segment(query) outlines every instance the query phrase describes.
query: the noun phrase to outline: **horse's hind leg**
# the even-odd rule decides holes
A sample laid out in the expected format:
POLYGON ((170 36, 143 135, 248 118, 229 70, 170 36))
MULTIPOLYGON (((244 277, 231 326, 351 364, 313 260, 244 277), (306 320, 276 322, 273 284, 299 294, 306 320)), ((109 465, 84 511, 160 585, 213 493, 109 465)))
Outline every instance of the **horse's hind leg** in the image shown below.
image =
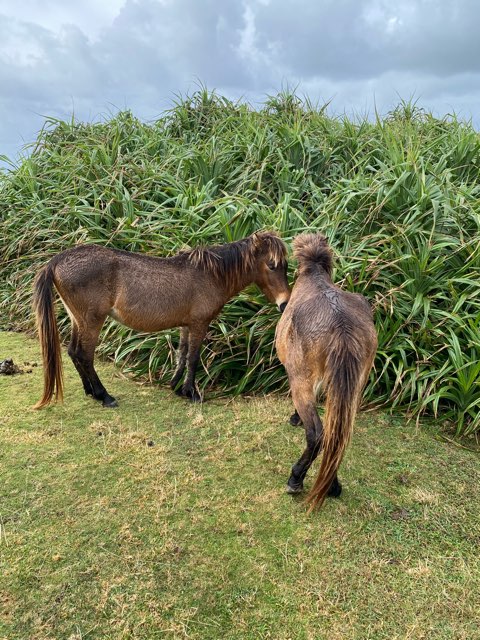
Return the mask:
POLYGON ((201 397, 195 385, 195 377, 196 371, 200 357, 200 350, 202 342, 206 334, 208 328, 208 323, 189 327, 188 344, 187 367, 187 372, 184 384, 183 384, 181 394, 194 402, 201 402, 201 397))
MULTIPOLYGON (((293 465, 290 477, 287 483, 287 492, 293 494, 300 493, 303 489, 303 481, 311 465, 318 455, 322 447, 323 431, 323 425, 316 408, 316 400, 312 386, 307 380, 301 380, 291 384, 292 393, 292 397, 296 410, 295 415, 297 415, 305 427, 306 447, 300 458, 295 465, 293 465)), ((341 486, 336 476, 329 491, 329 495, 338 496, 341 492, 341 486)))
POLYGON ((88 378, 79 361, 76 356, 77 352, 80 350, 79 343, 79 335, 78 327, 72 319, 72 331, 71 340, 68 349, 68 353, 75 367, 81 378, 84 389, 86 395, 93 395, 92 387, 88 378))
MULTIPOLYGON (((289 419, 289 423, 293 426, 302 426, 302 420, 296 408, 293 414, 291 415, 289 419)), ((289 380, 290 388, 292 389, 294 385, 293 386, 292 381, 289 375, 289 380)))
POLYGON ((318 455, 322 444, 323 426, 316 410, 314 393, 308 381, 304 381, 302 385, 296 384, 292 386, 292 397, 296 410, 297 414, 303 423, 305 428, 306 448, 297 462, 293 465, 286 489, 288 493, 300 493, 303 489, 303 481, 310 466, 318 455))
POLYGON ((101 322, 98 318, 93 324, 79 325, 74 321, 72 324, 72 337, 68 351, 73 363, 81 378, 86 395, 91 395, 95 399, 102 402, 103 406, 112 408, 118 406, 118 404, 114 397, 110 396, 101 382, 96 372, 93 364, 95 349, 98 341, 98 337, 105 318, 101 318, 101 322))
POLYGON ((174 374, 170 383, 171 388, 178 394, 182 396, 182 391, 177 388, 180 381, 183 376, 185 369, 188 351, 188 342, 189 332, 188 327, 181 327, 180 332, 180 340, 177 355, 177 365, 174 374))

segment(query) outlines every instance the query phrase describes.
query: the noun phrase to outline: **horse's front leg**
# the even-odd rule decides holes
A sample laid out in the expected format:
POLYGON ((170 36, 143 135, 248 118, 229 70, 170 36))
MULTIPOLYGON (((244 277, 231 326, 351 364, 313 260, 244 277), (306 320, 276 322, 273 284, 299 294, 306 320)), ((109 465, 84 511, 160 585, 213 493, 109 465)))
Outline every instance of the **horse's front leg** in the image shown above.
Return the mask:
POLYGON ((170 383, 171 388, 179 395, 183 395, 180 387, 179 389, 179 383, 183 376, 185 369, 187 359, 189 331, 188 327, 181 327, 180 332, 180 339, 177 354, 177 365, 174 374, 170 383))
POLYGON ((200 357, 200 350, 202 342, 206 334, 208 327, 208 323, 191 326, 189 329, 188 339, 187 372, 185 381, 182 387, 182 395, 188 398, 194 402, 200 402, 202 399, 195 385, 195 377, 196 371, 200 357))
POLYGON ((289 421, 291 426, 301 426, 303 425, 302 420, 297 410, 295 409, 294 413, 291 415, 289 421))

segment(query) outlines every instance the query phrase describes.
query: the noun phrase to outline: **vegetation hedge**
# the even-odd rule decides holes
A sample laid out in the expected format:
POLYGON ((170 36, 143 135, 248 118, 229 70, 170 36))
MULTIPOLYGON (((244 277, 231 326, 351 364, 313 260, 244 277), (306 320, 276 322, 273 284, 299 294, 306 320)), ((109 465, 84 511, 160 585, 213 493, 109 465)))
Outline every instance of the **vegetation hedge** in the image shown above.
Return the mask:
MULTIPOLYGON (((202 90, 179 101, 156 122, 142 123, 129 112, 121 112, 105 122, 88 124, 48 119, 28 155, 0 174, 1 326, 25 330, 34 327, 30 305, 32 277, 49 257, 73 244, 90 242, 163 256, 197 245, 233 241, 262 228, 277 230, 288 243, 298 232, 316 230, 326 234, 337 254, 335 281, 368 297, 373 305, 379 337, 378 356, 366 393, 367 401, 404 410, 410 417, 428 414, 451 420, 459 434, 472 434, 480 429, 480 242, 480 137, 471 125, 451 116, 440 120, 411 103, 403 103, 386 117, 374 120, 337 118, 287 92, 269 98, 259 110, 202 90)), ((286 378, 274 354, 273 339, 278 313, 253 287, 231 301, 211 328, 203 353, 199 383, 211 393, 267 392, 286 389, 286 378)), ((176 330, 150 335, 136 333, 111 322, 105 329, 99 350, 128 371, 149 375, 151 379, 167 380, 173 370, 176 330)), ((59 309, 62 331, 68 328, 64 312, 59 309)))

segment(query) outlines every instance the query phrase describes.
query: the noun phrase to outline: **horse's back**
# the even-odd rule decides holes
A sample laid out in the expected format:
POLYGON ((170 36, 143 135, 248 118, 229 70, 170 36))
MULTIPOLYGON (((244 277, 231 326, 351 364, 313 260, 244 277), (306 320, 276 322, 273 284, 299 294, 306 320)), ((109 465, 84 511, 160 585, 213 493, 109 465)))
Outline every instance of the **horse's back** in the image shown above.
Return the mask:
POLYGON ((190 326, 199 320, 211 320, 223 305, 224 301, 217 288, 213 286, 209 274, 194 267, 186 257, 180 255, 170 258, 160 258, 94 245, 80 245, 58 254, 52 261, 55 285, 64 303, 73 316, 105 317, 109 315, 126 326, 141 331, 151 332, 178 326, 190 326))
POLYGON ((318 287, 308 283, 297 281, 293 289, 291 298, 277 327, 276 338, 276 347, 279 358, 286 367, 306 367, 310 370, 323 364, 333 341, 343 341, 348 348, 364 351, 366 355, 376 351, 377 341, 372 311, 368 300, 360 294, 344 291, 334 285, 318 287))

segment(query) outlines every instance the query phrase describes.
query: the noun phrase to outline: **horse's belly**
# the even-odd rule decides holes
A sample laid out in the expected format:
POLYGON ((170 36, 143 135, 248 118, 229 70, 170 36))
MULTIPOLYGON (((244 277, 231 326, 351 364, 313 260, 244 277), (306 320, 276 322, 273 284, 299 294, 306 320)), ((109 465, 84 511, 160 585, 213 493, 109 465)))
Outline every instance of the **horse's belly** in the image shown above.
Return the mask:
POLYGON ((148 332, 153 332, 176 327, 188 324, 189 318, 189 314, 187 309, 177 309, 174 313, 170 310, 162 310, 150 308, 146 304, 143 309, 113 307, 109 314, 113 319, 122 324, 137 331, 148 332))

